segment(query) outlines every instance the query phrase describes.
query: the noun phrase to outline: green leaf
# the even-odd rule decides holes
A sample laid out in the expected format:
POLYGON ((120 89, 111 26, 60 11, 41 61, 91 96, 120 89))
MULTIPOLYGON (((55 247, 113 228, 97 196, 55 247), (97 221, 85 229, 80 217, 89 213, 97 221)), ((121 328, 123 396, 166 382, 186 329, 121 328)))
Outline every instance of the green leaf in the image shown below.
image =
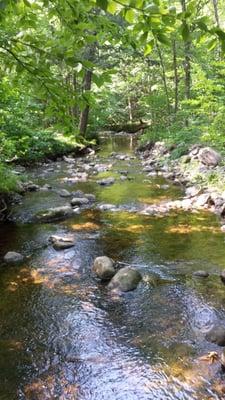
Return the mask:
POLYGON ((106 11, 108 6, 108 0, 96 0, 96 5, 106 11))
POLYGON ((151 41, 147 43, 144 51, 144 56, 145 56, 149 55, 152 51, 154 47, 154 40, 151 40, 151 41))
POLYGON ((156 34, 158 41, 166 45, 170 45, 171 43, 167 36, 164 34, 160 32, 156 34))
POLYGON ((225 33, 222 29, 218 28, 217 28, 214 30, 217 35, 219 38, 219 39, 224 41, 225 39, 225 33))
POLYGON ((86 69, 91 69, 95 67, 95 64, 92 62, 88 60, 85 60, 81 61, 84 67, 88 68, 86 69))
POLYGON ((225 40, 222 40, 221 43, 221 49, 224 56, 225 53, 225 40))
POLYGON ((196 1, 194 0, 190 1, 189 2, 187 5, 187 15, 188 17, 195 13, 196 11, 196 1))
POLYGON ((182 37, 184 41, 188 41, 188 40, 190 37, 190 31, 187 23, 184 21, 181 27, 181 31, 182 37))
POLYGON ((23 0, 24 4, 29 7, 31 7, 31 5, 29 1, 27 0, 23 0))
POLYGON ((214 38, 211 40, 210 41, 207 45, 207 47, 209 51, 213 50, 216 46, 218 42, 216 38, 214 38))
POLYGON ((107 11, 112 14, 115 14, 117 12, 118 8, 118 4, 115 2, 111 0, 111 1, 108 2, 107 11))
POLYGON ((104 76, 101 76, 93 75, 93 81, 99 88, 103 85, 105 80, 104 81, 104 76))
POLYGON ((130 23, 132 24, 133 22, 134 24, 135 14, 133 9, 127 9, 129 10, 125 11, 125 20, 130 23))
POLYGON ((136 0, 136 7, 141 9, 143 6, 144 1, 142 0, 136 0))
POLYGON ((139 38, 139 43, 144 44, 145 44, 148 37, 148 32, 144 32, 144 34, 143 32, 139 38))
POLYGON ((150 4, 148 4, 145 9, 147 11, 148 11, 149 14, 160 14, 160 12, 159 8, 156 4, 152 3, 150 4))

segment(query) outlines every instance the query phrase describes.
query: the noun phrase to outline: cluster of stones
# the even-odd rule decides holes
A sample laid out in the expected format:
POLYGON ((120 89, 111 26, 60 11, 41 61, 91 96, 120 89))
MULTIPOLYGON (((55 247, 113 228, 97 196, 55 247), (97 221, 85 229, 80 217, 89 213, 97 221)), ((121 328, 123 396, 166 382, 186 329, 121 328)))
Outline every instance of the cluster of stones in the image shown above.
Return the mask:
POLYGON ((165 214, 172 210, 180 209, 193 211, 206 209, 219 215, 221 218, 222 225, 221 230, 225 231, 225 226, 222 221, 225 217, 225 191, 221 192, 207 188, 203 188, 199 185, 195 185, 191 184, 193 178, 189 172, 185 174, 185 169, 180 168, 180 164, 189 163, 193 161, 197 161, 199 166, 199 172, 203 173, 207 173, 210 171, 220 171, 224 173, 224 168, 218 166, 222 160, 221 154, 209 147, 201 147, 198 145, 192 147, 187 155, 181 157, 178 161, 169 163, 165 161, 169 158, 171 151, 174 147, 168 148, 164 142, 157 142, 154 144, 150 143, 145 146, 139 153, 142 160, 143 169, 150 177, 160 175, 168 179, 172 180, 175 184, 179 184, 185 188, 185 193, 184 197, 178 200, 161 202, 160 204, 147 206, 142 211, 143 214, 152 215, 165 214), (164 160, 163 166, 161 162, 162 156, 164 160))
POLYGON ((92 272, 102 281, 109 281, 108 286, 109 290, 115 290, 121 292, 127 292, 133 290, 137 287, 139 283, 142 279, 141 273, 132 267, 128 266, 121 269, 117 270, 117 266, 115 262, 110 258, 106 256, 102 256, 98 257, 94 260, 94 263, 92 268, 92 272))

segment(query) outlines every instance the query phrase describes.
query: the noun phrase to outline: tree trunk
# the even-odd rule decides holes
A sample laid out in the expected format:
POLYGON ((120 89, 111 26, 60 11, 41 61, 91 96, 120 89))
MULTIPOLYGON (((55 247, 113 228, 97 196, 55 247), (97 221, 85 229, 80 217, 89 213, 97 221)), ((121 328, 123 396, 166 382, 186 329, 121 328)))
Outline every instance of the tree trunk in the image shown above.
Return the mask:
MULTIPOLYGON (((218 0, 212 0, 214 11, 214 15, 217 27, 220 28, 220 22, 218 8, 218 0)), ((220 60, 222 59, 222 53, 220 48, 217 48, 215 52, 216 53, 216 57, 220 60)))
MULTIPOLYGON (((80 135, 85 136, 87 128, 88 123, 88 119, 90 107, 88 103, 88 101, 84 109, 84 110, 81 111, 80 116, 79 127, 79 131, 80 135)), ((83 93, 85 94, 86 91, 90 91, 91 90, 92 76, 92 72, 91 70, 87 70, 85 74, 83 84, 83 93)))
POLYGON ((184 45, 185 55, 184 63, 185 79, 185 96, 187 100, 190 99, 191 95, 191 61, 190 54, 191 44, 189 40, 187 43, 186 41, 184 45))
POLYGON ((133 121, 132 105, 132 104, 130 96, 128 96, 128 103, 129 117, 129 122, 132 123, 133 121))
MULTIPOLYGON (((191 59, 190 55, 191 51, 191 42, 188 38, 185 42, 184 40, 184 62, 185 82, 185 97, 187 100, 190 99, 191 95, 191 59)), ((185 13, 186 13, 186 0, 181 0, 182 12, 185 13)), ((187 26, 187 28, 189 28, 187 23, 185 19, 183 20, 183 24, 187 26)))
MULTIPOLYGON (((191 43, 190 39, 188 39, 184 41, 184 71, 185 77, 184 79, 185 83, 185 99, 188 100, 191 98, 191 43)), ((185 15, 186 11, 186 0, 181 0, 182 11, 185 15)), ((186 26, 189 31, 189 27, 185 18, 183 21, 184 26, 186 26)), ((189 124, 188 116, 185 120, 185 125, 188 126, 189 124)))
POLYGON ((165 67, 163 57, 161 51, 161 50, 158 43, 156 41, 156 46, 160 61, 162 73, 162 78, 165 92, 167 103, 167 107, 169 115, 170 113, 170 103, 168 89, 166 77, 165 67))
POLYGON ((220 23, 218 9, 218 0, 212 0, 213 5, 214 9, 214 14, 216 23, 218 27, 220 27, 220 23))
MULTIPOLYGON (((87 100, 88 99, 85 99, 86 103, 85 109, 81 111, 80 116, 79 125, 78 130, 79 128, 79 133, 81 136, 85 136, 87 128, 90 108, 90 106, 87 100)), ((84 98, 85 98, 85 92, 89 92, 91 90, 92 80, 92 73, 93 75, 92 69, 88 69, 85 73, 85 75, 83 81, 82 90, 84 98)), ((87 58, 88 61, 94 61, 95 52, 96 48, 96 43, 94 43, 89 47, 88 51, 87 58)))
POLYGON ((173 59, 174 77, 174 113, 176 114, 178 110, 179 104, 179 96, 178 98, 179 92, 179 79, 178 75, 177 58, 177 52, 176 45, 176 41, 174 38, 173 43, 173 59))
POLYGON ((71 112, 74 121, 76 121, 79 117, 79 111, 78 106, 76 100, 76 95, 78 91, 78 86, 76 73, 73 73, 72 85, 73 89, 74 99, 74 103, 72 107, 71 112))

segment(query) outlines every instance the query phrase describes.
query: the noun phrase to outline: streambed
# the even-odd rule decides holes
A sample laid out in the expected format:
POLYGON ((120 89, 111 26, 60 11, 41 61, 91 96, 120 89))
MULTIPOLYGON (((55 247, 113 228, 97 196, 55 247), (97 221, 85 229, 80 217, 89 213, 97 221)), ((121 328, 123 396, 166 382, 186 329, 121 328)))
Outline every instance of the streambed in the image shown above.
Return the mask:
POLYGON ((199 400, 222 398, 220 386, 224 378, 218 365, 210 365, 198 360, 200 356, 212 350, 221 351, 217 346, 206 341, 205 335, 216 322, 225 325, 225 287, 221 282, 218 275, 225 267, 225 237, 221 230, 216 216, 206 212, 194 213, 172 211, 169 215, 149 216, 138 213, 145 205, 182 197, 182 189, 159 177, 146 178, 142 170, 140 161, 133 155, 134 144, 129 137, 114 136, 102 139, 101 150, 97 155, 77 162, 81 165, 101 164, 112 165, 109 170, 94 174, 90 167, 87 181, 75 183, 67 178, 72 176, 76 166, 65 161, 59 161, 33 168, 28 174, 28 178, 39 185, 50 184, 54 190, 33 192, 26 195, 20 204, 15 206, 11 215, 11 222, 0 225, 0 256, 11 250, 20 251, 28 257, 22 266, 0 266, 0 400, 43 400, 48 399, 71 400, 125 400, 166 399, 199 400), (120 295, 114 295, 90 273, 94 258, 101 255, 106 255, 120 261, 136 265, 143 276, 157 276, 155 283, 145 279, 135 291, 120 295), (96 195, 96 204, 83 208, 79 213, 63 221, 44 224, 35 222, 33 216, 42 209, 66 204, 71 200, 58 196, 59 189, 71 191, 81 190, 96 195), (54 250, 48 241, 49 235, 59 235, 72 232, 76 238, 75 247, 60 251, 54 250), (115 184, 101 187, 96 181, 114 176, 115 184), (193 277, 194 272, 203 269, 211 274, 208 279, 193 277), (104 210, 98 206, 111 203, 117 210, 104 210), (125 159, 116 159, 115 155, 127 154, 125 159), (121 181, 121 176, 130 177, 121 181))

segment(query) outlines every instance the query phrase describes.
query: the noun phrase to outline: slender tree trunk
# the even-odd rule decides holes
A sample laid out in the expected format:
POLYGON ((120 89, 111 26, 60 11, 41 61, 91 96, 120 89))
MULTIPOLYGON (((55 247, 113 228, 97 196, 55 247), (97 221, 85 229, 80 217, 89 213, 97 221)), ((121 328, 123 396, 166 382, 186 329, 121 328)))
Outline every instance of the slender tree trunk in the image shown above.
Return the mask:
POLYGON ((189 40, 187 43, 186 41, 184 45, 185 55, 184 63, 185 79, 185 96, 187 100, 190 99, 191 95, 191 61, 190 54, 191 44, 189 40))
MULTIPOLYGON (((88 119, 89 115, 90 105, 87 103, 84 109, 85 110, 82 110, 80 114, 79 127, 79 131, 80 135, 85 136, 87 128, 88 123, 88 119)), ((83 83, 83 93, 84 93, 91 90, 92 76, 92 71, 90 70, 91 71, 86 71, 83 83)))
POLYGON ((162 73, 162 78, 165 92, 167 103, 167 107, 169 115, 170 113, 170 109, 171 109, 170 105, 168 89, 166 77, 165 67, 163 58, 161 50, 159 45, 156 41, 156 46, 160 61, 162 73))
MULTIPOLYGON (((84 109, 84 110, 81 111, 80 116, 79 125, 78 130, 79 128, 79 133, 81 136, 85 136, 87 128, 90 108, 88 101, 86 101, 86 105, 84 109)), ((93 74, 92 69, 88 69, 85 73, 85 75, 83 81, 82 91, 85 98, 85 92, 89 92, 91 90, 92 80, 92 76, 93 74)), ((87 57, 88 61, 93 61, 94 59, 96 47, 96 43, 93 43, 89 48, 87 57)))
POLYGON ((132 105, 132 104, 130 96, 128 96, 128 103, 129 117, 129 122, 131 122, 132 124, 133 120, 132 105))
MULTIPOLYGON (((184 41, 184 62, 185 82, 185 97, 187 100, 190 99, 191 95, 191 56, 190 58, 191 52, 191 42, 188 38, 188 40, 184 41)), ((186 11, 186 0, 181 0, 182 12, 185 13, 186 11)), ((183 20, 183 24, 188 26, 186 20, 183 20)))
POLYGON ((74 98, 74 103, 72 107, 72 115, 75 122, 79 117, 79 111, 76 100, 76 95, 78 91, 78 85, 76 73, 74 73, 73 76, 72 84, 73 88, 74 98))
POLYGON ((214 14, 216 23, 218 27, 220 27, 220 23, 218 9, 218 0, 212 0, 213 5, 214 9, 214 14))
MULTIPOLYGON (((212 0, 214 11, 214 15, 216 24, 219 29, 220 27, 220 22, 218 8, 218 0, 212 0)), ((222 55, 221 50, 222 49, 218 48, 215 50, 216 56, 217 58, 221 60, 222 59, 222 55)))
POLYGON ((174 38, 173 43, 173 59, 174 77, 174 113, 176 114, 178 110, 179 104, 179 96, 178 98, 179 92, 179 79, 178 75, 177 58, 177 52, 176 45, 176 41, 174 38))
MULTIPOLYGON (((190 39, 188 39, 184 41, 184 69, 185 79, 184 77, 185 83, 185 99, 188 100, 191 98, 191 43, 190 39)), ((186 0, 181 0, 182 12, 186 14, 186 0)), ((189 30, 189 27, 185 18, 183 21, 184 26, 186 25, 187 30, 189 30)), ((188 126, 189 124, 188 116, 185 120, 185 125, 188 126)))

